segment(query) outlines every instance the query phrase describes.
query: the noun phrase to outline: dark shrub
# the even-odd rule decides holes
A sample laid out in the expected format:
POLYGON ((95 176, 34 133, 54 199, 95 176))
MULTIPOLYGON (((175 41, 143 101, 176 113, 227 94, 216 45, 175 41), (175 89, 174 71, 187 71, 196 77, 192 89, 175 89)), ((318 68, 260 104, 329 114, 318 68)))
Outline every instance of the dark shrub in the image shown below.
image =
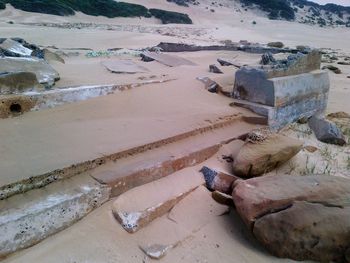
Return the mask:
POLYGON ((149 11, 151 14, 153 16, 161 20, 163 24, 175 23, 180 24, 192 24, 192 21, 187 14, 183 14, 181 13, 168 11, 157 9, 149 9, 149 11))

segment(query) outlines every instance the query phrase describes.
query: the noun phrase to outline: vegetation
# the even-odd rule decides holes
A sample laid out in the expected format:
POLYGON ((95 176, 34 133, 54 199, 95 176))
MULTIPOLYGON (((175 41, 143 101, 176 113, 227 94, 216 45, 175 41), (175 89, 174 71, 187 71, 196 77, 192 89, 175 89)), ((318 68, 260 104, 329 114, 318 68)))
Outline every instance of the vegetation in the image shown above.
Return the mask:
POLYGON ((258 6, 264 11, 268 12, 270 14, 268 15, 270 19, 280 19, 280 18, 288 20, 294 20, 295 18, 295 13, 289 2, 285 0, 270 0, 266 1, 256 0, 241 0, 242 3, 249 6, 254 4, 258 6))
POLYGON ((191 19, 185 14, 184 14, 157 9, 148 9, 142 5, 119 2, 112 0, 0 0, 0 9, 4 9, 6 3, 10 4, 16 8, 24 11, 42 13, 63 16, 70 15, 74 15, 76 10, 88 15, 97 16, 105 16, 110 18, 117 17, 151 17, 152 15, 162 20, 162 23, 192 23, 191 19))
POLYGON ((163 24, 175 23, 182 24, 192 24, 192 21, 187 14, 184 14, 176 12, 167 11, 159 9, 149 9, 150 14, 155 17, 161 20, 163 24))

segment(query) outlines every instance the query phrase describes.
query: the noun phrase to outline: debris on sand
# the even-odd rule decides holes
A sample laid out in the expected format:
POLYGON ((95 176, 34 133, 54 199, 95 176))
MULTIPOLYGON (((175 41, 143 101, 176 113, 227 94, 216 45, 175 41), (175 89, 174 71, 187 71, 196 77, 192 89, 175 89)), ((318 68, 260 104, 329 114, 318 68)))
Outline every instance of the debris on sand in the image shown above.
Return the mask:
POLYGON ((216 82, 207 77, 197 77, 196 79, 200 81, 205 84, 205 89, 212 93, 218 93, 222 89, 220 85, 216 82))
POLYGON ((224 73, 214 64, 210 64, 212 65, 209 65, 209 72, 213 73, 222 74, 224 73))
POLYGON ((160 53, 146 51, 142 53, 142 57, 147 58, 147 60, 153 59, 160 63, 170 67, 175 67, 183 65, 188 65, 192 66, 197 65, 191 61, 177 56, 160 53))
POLYGON ((112 59, 114 60, 109 60, 101 62, 102 65, 110 71, 114 73, 128 73, 130 74, 147 72, 149 71, 148 69, 135 63, 134 61, 130 60, 118 60, 112 59))
POLYGON ((140 246, 140 249, 149 257, 153 259, 160 259, 164 257, 166 255, 167 251, 173 247, 172 245, 166 245, 156 244, 152 244, 154 245, 146 246, 140 246))
POLYGON ((331 65, 325 65, 327 66, 323 66, 322 69, 327 69, 335 73, 336 74, 341 74, 342 72, 338 67, 331 65))

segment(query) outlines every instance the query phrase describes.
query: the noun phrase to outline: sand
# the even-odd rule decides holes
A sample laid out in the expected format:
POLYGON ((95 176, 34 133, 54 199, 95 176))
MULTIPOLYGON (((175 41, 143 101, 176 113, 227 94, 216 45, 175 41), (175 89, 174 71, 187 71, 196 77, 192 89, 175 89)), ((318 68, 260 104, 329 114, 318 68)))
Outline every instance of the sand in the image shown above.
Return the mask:
MULTIPOLYGON (((162 25, 155 19, 90 17, 80 13, 69 17, 62 17, 24 12, 8 6, 6 10, 0 11, 0 37, 21 37, 30 42, 43 46, 54 46, 66 53, 79 52, 77 56, 64 56, 66 64, 52 62, 52 66, 60 73, 62 79, 55 84, 57 88, 80 85, 140 83, 146 80, 173 80, 165 83, 147 85, 115 94, 66 105, 51 109, 28 113, 15 118, 0 120, 0 155, 1 185, 122 150, 171 136, 212 123, 222 117, 237 114, 249 114, 246 110, 229 107, 230 99, 221 95, 208 93, 196 77, 211 77, 227 90, 231 90, 234 80, 235 67, 221 67, 225 74, 219 75, 208 72, 208 65, 215 63, 218 57, 234 58, 240 63, 256 63, 261 55, 241 52, 217 51, 181 52, 174 55, 193 61, 197 66, 168 67, 157 62, 141 63, 151 72, 131 74, 114 74, 101 66, 101 62, 111 59, 130 59, 138 63, 140 59, 129 55, 91 58, 85 56, 89 49, 96 51, 104 51, 110 48, 143 48, 155 45, 162 41, 201 44, 216 44, 223 40, 260 42, 283 41, 287 46, 306 45, 319 48, 332 48, 350 55, 350 36, 348 28, 324 28, 283 21, 270 21, 257 11, 243 11, 235 1, 223 0, 221 6, 212 7, 209 0, 197 7, 185 8, 165 1, 147 0, 133 0, 128 2, 140 3, 150 8, 159 8, 188 13, 193 21, 194 25, 162 25), (59 28, 27 24, 27 23, 86 23, 103 24, 103 27, 90 26, 80 29, 59 28), (107 30, 106 25, 121 26, 116 30, 107 30), (252 21, 258 22, 253 26, 252 21)), ((146 259, 137 244, 137 237, 126 233, 112 216, 109 202, 72 227, 47 239, 38 245, 10 257, 3 262, 68 262, 141 262, 146 259)), ((227 215, 215 218, 193 234, 193 238, 185 241, 161 261, 163 262, 288 262, 270 256, 248 236, 236 214, 227 215)), ((338 75, 330 72, 331 88, 327 112, 344 111, 350 113, 349 94, 350 66, 339 66, 343 73, 338 75)), ((344 159, 348 152, 346 147, 339 156, 344 159)), ((304 152, 293 161, 306 159, 304 152)), ((315 138, 309 137, 307 143, 315 143, 315 138)), ((279 171, 287 171, 291 166, 286 165, 279 171)), ((346 172, 343 159, 341 173, 346 172)), ((323 157, 318 153, 315 163, 323 157)), ((338 147, 333 147, 331 151, 338 151, 338 147)), ((324 144, 316 144, 321 149, 324 144)))

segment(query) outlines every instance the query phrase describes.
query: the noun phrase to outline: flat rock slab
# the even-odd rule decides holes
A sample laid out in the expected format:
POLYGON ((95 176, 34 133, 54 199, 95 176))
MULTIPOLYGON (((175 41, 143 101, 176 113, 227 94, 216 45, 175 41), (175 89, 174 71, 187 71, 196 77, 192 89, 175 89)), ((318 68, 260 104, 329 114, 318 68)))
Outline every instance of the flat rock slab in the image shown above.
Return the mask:
POLYGON ((125 230, 131 233, 135 232, 156 218, 162 216, 175 206, 178 202, 197 187, 205 182, 200 173, 192 168, 187 168, 155 181, 132 189, 118 197, 113 204, 112 210, 115 217, 122 225, 125 230))
POLYGON ((163 64, 170 67, 175 67, 183 65, 188 65, 193 66, 197 65, 191 61, 177 56, 165 54, 156 53, 154 52, 149 52, 147 51, 142 53, 143 55, 144 56, 155 60, 162 64, 163 64))
POLYGON ((104 61, 100 63, 110 71, 114 73, 127 73, 131 74, 136 73, 148 72, 149 70, 146 68, 137 64, 131 60, 107 60, 109 61, 104 61))
POLYGON ((286 257, 298 260, 315 260, 325 262, 333 261, 338 262, 347 262, 345 256, 349 254, 350 244, 350 180, 345 178, 329 176, 294 176, 285 175, 281 176, 269 176, 245 180, 235 181, 235 187, 232 195, 237 210, 243 220, 262 244, 275 255, 281 257, 286 257))
POLYGON ((0 59, 0 68, 2 72, 31 72, 35 74, 40 84, 46 84, 50 86, 54 84, 54 82, 60 78, 58 72, 51 67, 45 60, 31 57, 32 58, 27 58, 23 57, 19 58, 15 57, 4 57, 0 59))
POLYGON ((21 44, 11 39, 6 39, 5 41, 0 44, 0 49, 2 49, 10 55, 19 56, 29 56, 31 55, 33 51, 30 49, 25 47, 21 44))

